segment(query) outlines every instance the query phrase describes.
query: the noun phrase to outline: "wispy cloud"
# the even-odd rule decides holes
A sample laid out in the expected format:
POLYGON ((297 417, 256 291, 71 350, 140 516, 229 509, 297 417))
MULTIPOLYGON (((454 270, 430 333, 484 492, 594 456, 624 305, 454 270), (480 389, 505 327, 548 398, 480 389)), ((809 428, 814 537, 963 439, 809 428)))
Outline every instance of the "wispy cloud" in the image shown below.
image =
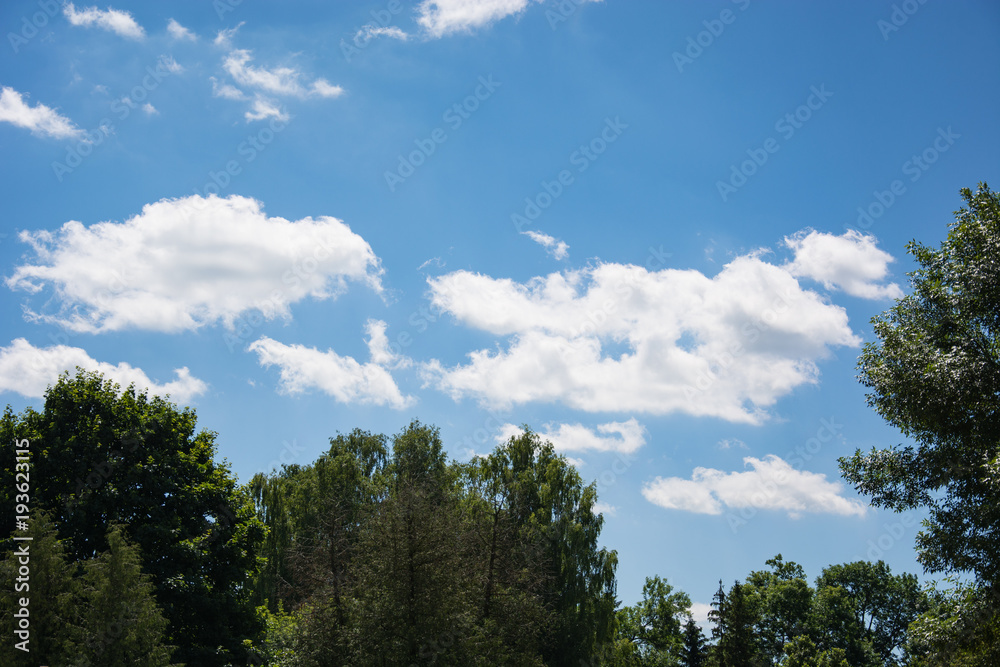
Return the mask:
POLYGON ((167 30, 172 39, 179 41, 197 41, 197 36, 187 28, 183 26, 173 18, 168 20, 167 30))
POLYGON ((85 133, 70 120, 52 109, 42 104, 38 104, 32 107, 26 103, 21 93, 9 87, 3 87, 0 91, 0 122, 8 122, 16 126, 28 129, 34 134, 41 136, 47 136, 61 139, 66 138, 79 139, 84 137, 85 133))
POLYGON ((112 32, 127 39, 140 40, 145 37, 145 31, 135 20, 130 13, 126 11, 113 9, 101 10, 96 7, 90 7, 77 11, 73 2, 64 5, 63 13, 73 26, 94 27, 112 32))
POLYGON ((238 49, 229 53, 225 59, 223 66, 237 84, 272 94, 303 98, 311 96, 328 97, 336 97, 343 93, 342 87, 332 85, 324 79, 320 78, 304 86, 300 81, 302 74, 292 67, 280 67, 269 69, 250 65, 253 57, 250 51, 245 49, 238 49))
POLYGON ((545 248, 548 254, 559 260, 567 259, 569 246, 565 242, 543 233, 531 230, 520 232, 545 248))

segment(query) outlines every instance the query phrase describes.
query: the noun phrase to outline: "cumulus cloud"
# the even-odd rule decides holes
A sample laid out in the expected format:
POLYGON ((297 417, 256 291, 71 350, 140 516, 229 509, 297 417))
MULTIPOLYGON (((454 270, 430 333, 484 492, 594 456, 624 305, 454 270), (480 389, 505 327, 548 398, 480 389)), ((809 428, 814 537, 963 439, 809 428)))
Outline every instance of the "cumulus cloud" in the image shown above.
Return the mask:
POLYGON ((828 356, 834 346, 858 346, 861 340, 850 330, 845 310, 802 288, 789 272, 752 254, 734 259, 712 278, 693 270, 666 269, 652 272, 640 266, 605 263, 579 270, 555 273, 522 283, 461 271, 428 278, 432 305, 471 327, 509 338, 506 348, 473 350, 467 363, 446 368, 438 359, 422 365, 422 377, 457 400, 470 395, 486 405, 503 408, 529 402, 556 402, 588 412, 682 413, 756 424, 768 418, 767 408, 800 385, 818 381, 818 361, 828 356))
POLYGON ((3 87, 0 91, 0 122, 8 122, 16 126, 30 130, 34 134, 40 136, 48 136, 59 139, 68 138, 78 139, 83 138, 85 133, 70 120, 52 109, 42 104, 38 104, 32 107, 26 103, 21 93, 9 87, 3 87))
POLYGON ((567 259, 569 246, 564 242, 544 233, 528 230, 521 233, 545 248, 548 254, 552 255, 556 260, 567 259))
POLYGON ((889 274, 888 264, 895 260, 890 254, 877 248, 877 242, 874 236, 851 230, 840 236, 810 230, 785 238, 785 243, 794 253, 794 260, 786 267, 792 275, 811 279, 823 284, 826 289, 840 289, 853 296, 869 299, 901 298, 904 294, 896 283, 880 284, 889 274))
POLYGON ((141 213, 121 223, 103 222, 87 227, 76 221, 67 222, 57 231, 22 231, 19 238, 33 247, 36 260, 16 267, 6 286, 35 293, 50 285, 61 310, 53 315, 29 312, 27 317, 84 332, 105 332, 132 328, 168 332, 192 330, 219 322, 229 327, 242 313, 259 308, 267 318, 290 317, 289 306, 306 298, 331 299, 345 290, 348 281, 358 281, 381 293, 381 264, 368 243, 340 220, 329 216, 308 217, 295 221, 266 216, 259 201, 234 195, 226 198, 193 196, 145 205, 141 213))
POLYGON ((206 383, 190 374, 186 366, 175 370, 176 380, 165 384, 156 384, 140 369, 123 362, 114 365, 94 360, 81 348, 59 345, 42 348, 35 347, 21 337, 12 341, 9 346, 0 348, 0 391, 15 392, 30 398, 42 397, 49 386, 55 384, 61 374, 68 371, 72 376, 77 366, 89 371, 96 371, 125 388, 132 383, 139 390, 148 390, 151 394, 168 395, 175 402, 184 404, 207 390, 206 383))
POLYGON ((197 38, 195 34, 174 19, 170 18, 167 26, 167 30, 172 39, 180 41, 196 41, 197 38))
MULTIPOLYGON (((594 430, 579 424, 547 424, 543 430, 537 432, 542 439, 550 442, 558 452, 582 452, 586 451, 617 452, 624 454, 634 453, 646 443, 646 430, 634 417, 624 422, 611 422, 597 425, 594 430)), ((499 430, 498 442, 506 442, 510 437, 522 434, 523 429, 512 424, 503 424, 499 430)))
POLYGON ((722 513, 724 508, 736 509, 751 508, 786 512, 790 518, 798 518, 804 513, 828 513, 846 516, 864 516, 867 510, 866 506, 858 500, 843 497, 841 483, 828 481, 825 475, 795 469, 780 457, 769 455, 761 459, 746 456, 743 463, 750 469, 740 472, 725 472, 720 470, 700 467, 694 469, 691 479, 657 477, 643 486, 642 493, 647 500, 661 507, 697 513, 717 515, 722 513))
POLYGON ((141 107, 143 112, 147 114, 148 116, 159 115, 159 111, 150 103, 146 103, 141 107))
POLYGON ((63 10, 64 14, 72 25, 86 27, 95 27, 112 32, 127 39, 139 40, 145 37, 145 31, 135 20, 129 12, 115 9, 100 10, 96 7, 90 7, 77 11, 74 4, 70 2, 64 5, 63 10))
POLYGON ((300 72, 292 68, 284 67, 269 69, 254 66, 250 64, 253 58, 251 51, 244 49, 238 49, 229 53, 224 62, 224 68, 237 84, 272 94, 292 96, 302 98, 311 96, 328 97, 335 97, 343 93, 342 87, 332 85, 324 79, 317 79, 310 84, 304 86, 300 81, 302 77, 300 72))
POLYGON ((595 515, 602 514, 613 517, 617 515, 617 507, 597 500, 592 507, 592 513, 595 515))
POLYGON ((407 365, 389 351, 385 333, 385 322, 373 321, 367 324, 368 343, 372 361, 363 364, 348 356, 339 355, 331 349, 325 352, 299 345, 287 345, 264 336, 250 345, 249 350, 258 354, 260 364, 265 367, 275 365, 280 368, 280 391, 292 395, 301 394, 313 388, 331 396, 339 402, 347 404, 359 403, 363 404, 386 405, 396 409, 404 409, 415 404, 415 397, 403 395, 388 368, 407 365))

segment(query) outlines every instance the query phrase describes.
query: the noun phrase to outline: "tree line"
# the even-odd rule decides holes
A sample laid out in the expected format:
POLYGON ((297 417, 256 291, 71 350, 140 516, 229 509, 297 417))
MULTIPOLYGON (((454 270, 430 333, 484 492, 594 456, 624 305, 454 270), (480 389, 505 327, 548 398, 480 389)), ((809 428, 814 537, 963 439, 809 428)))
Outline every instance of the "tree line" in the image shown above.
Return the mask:
MULTIPOLYGON (((309 465, 289 465, 241 485, 216 455, 214 432, 197 431, 195 412, 79 369, 47 389, 42 410, 6 411, 0 419, 0 442, 31 441, 31 601, 32 653, 21 655, 5 646, 4 665, 295 666, 359 665, 748 666, 1000 665, 1000 500, 1000 198, 982 183, 975 193, 963 189, 965 202, 940 249, 908 245, 920 268, 911 274, 912 292, 874 320, 876 340, 864 347, 858 366, 870 406, 914 443, 842 458, 842 475, 877 506, 899 511, 925 507, 930 515, 917 539, 917 557, 927 572, 961 576, 944 588, 920 587, 913 574, 893 574, 882 561, 830 565, 810 585, 801 566, 778 555, 743 580, 720 586, 712 603, 710 638, 691 618, 689 597, 656 575, 647 579, 638 604, 621 607, 616 588, 617 555, 598 544, 604 517, 594 512, 597 490, 530 428, 470 463, 448 461, 438 428, 415 421, 392 437, 358 430, 330 438, 329 449, 309 465)), ((13 637, 17 562, 13 538, 7 538, 0 567, 3 634, 13 637)), ((15 448, 3 447, 0 458, 6 479, 14 480, 15 448)), ((14 526, 14 487, 3 484, 0 500, 14 526)))

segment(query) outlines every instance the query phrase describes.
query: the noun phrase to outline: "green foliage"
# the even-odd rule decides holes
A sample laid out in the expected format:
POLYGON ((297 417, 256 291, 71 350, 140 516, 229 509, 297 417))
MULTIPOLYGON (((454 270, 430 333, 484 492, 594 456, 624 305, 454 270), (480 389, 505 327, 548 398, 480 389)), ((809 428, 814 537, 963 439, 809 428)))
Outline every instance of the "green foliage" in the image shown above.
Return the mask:
POLYGON ((701 628, 692 618, 689 617, 684 627, 684 643, 681 651, 680 664, 683 667, 704 667, 708 661, 708 652, 706 646, 706 639, 701 628))
POLYGON ((1000 663, 1000 594, 997 590, 977 585, 959 584, 946 593, 935 593, 930 609, 912 622, 909 627, 907 652, 909 657, 908 666, 916 667, 992 667, 1000 663))
POLYGON ((900 511, 920 506, 928 508, 930 515, 917 539, 919 559, 929 572, 973 572, 982 583, 996 584, 1000 569, 1000 317, 1000 197, 982 183, 976 192, 961 191, 968 207, 958 211, 946 239, 937 250, 912 241, 907 247, 921 267, 910 275, 914 292, 872 321, 878 341, 867 344, 859 360, 860 381, 871 390, 867 401, 883 418, 917 443, 841 459, 842 474, 861 492, 871 496, 874 505, 900 511))
MULTIPOLYGON (((46 392, 43 412, 28 409, 16 416, 8 408, 0 422, 0 440, 30 439, 32 454, 32 503, 52 514, 71 560, 87 560, 108 549, 106 526, 119 523, 127 540, 140 548, 159 603, 169 623, 167 642, 179 646, 174 659, 201 667, 221 667, 231 660, 244 660, 243 639, 256 636, 260 630, 250 598, 250 586, 259 566, 257 549, 264 532, 248 496, 239 489, 225 464, 215 463, 214 433, 196 431, 196 413, 130 388, 124 390, 97 374, 79 371, 75 377, 64 376, 46 392)), ((0 462, 8 478, 13 478, 14 450, 5 446, 0 462)), ((0 485, 0 505, 12 508, 11 485, 0 485)))
POLYGON ((755 667, 769 662, 761 649, 760 640, 755 630, 761 619, 762 609, 760 594, 754 589, 753 585, 735 582, 727 594, 720 580, 718 592, 713 596, 713 608, 709 613, 709 620, 715 624, 712 633, 716 640, 715 659, 719 667, 755 667))
POLYGON ((31 513, 29 525, 32 541, 8 542, 9 551, 0 565, 0 604, 4 611, 0 619, 0 628, 7 643, 2 649, 10 667, 69 664, 76 654, 82 635, 77 625, 80 614, 79 582, 74 579, 75 565, 66 558, 64 544, 58 538, 56 527, 47 514, 36 510, 31 513), (25 598, 30 627, 26 652, 11 647, 13 643, 23 641, 13 633, 18 626, 13 614, 26 606, 19 604, 21 598, 25 598), (28 576, 18 573, 19 567, 26 564, 18 560, 27 560, 28 576), (25 548, 29 551, 28 557, 17 555, 25 548))
POLYGON ((173 647, 166 646, 163 641, 167 623, 156 603, 150 578, 142 572, 141 558, 137 548, 127 543, 120 526, 115 526, 107 533, 108 551, 84 564, 85 572, 82 578, 83 613, 81 623, 84 639, 75 664, 84 667, 91 665, 105 667, 169 667, 173 647))

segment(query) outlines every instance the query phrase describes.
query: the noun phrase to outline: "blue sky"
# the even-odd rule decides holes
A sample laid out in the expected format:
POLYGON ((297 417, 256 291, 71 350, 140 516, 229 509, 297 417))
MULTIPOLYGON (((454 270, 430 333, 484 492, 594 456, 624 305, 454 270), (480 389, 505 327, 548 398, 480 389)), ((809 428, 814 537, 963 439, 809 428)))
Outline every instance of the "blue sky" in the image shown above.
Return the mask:
POLYGON ((7 1, 0 10, 0 150, 3 160, 0 393, 16 409, 35 404, 61 370, 82 364, 193 405, 241 481, 282 462, 308 463, 324 450, 329 437, 356 427, 393 434, 414 418, 438 425, 451 456, 465 461, 525 424, 546 435, 598 486, 606 521, 602 542, 619 553, 619 597, 628 604, 639 598, 644 576, 659 574, 692 596, 700 616, 719 582, 743 577, 779 551, 815 576, 827 564, 880 556, 896 571, 921 572, 912 550, 920 516, 877 512, 839 479, 837 457, 902 441, 867 408, 854 366, 862 344, 872 339, 869 320, 908 290, 906 242, 940 243, 960 203, 959 189, 997 180, 1000 8, 991 2, 806 3, 483 0, 355 3, 218 1, 92 6, 7 1))

